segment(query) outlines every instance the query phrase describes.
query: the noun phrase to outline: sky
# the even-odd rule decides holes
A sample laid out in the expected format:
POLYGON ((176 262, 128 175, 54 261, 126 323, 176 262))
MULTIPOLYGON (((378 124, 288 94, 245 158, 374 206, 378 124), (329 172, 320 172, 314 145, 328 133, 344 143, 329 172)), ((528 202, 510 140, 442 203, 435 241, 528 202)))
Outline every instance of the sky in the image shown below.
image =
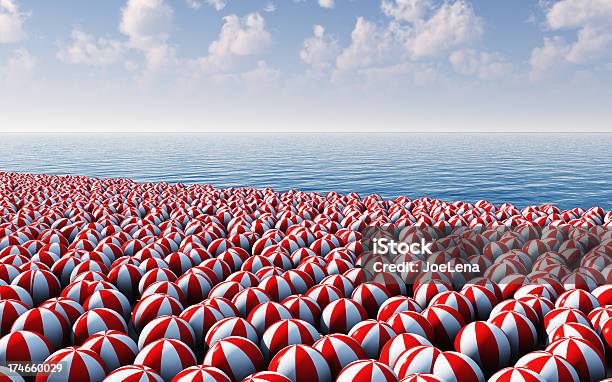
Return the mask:
POLYGON ((477 0, 0 0, 0 132, 108 132, 285 131, 289 132, 328 131, 612 131, 612 0, 521 0, 503 1, 477 0))

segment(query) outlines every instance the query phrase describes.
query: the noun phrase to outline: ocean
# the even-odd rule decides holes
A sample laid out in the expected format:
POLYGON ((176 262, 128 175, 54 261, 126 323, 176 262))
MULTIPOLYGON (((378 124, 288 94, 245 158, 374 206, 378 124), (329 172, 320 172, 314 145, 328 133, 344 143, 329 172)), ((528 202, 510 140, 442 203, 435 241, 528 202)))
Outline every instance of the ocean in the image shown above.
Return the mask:
POLYGON ((130 178, 140 182, 157 181, 213 184, 217 187, 270 187, 280 191, 288 190, 356 192, 362 195, 377 193, 388 199, 402 195, 412 198, 424 196, 450 201, 463 200, 473 202, 482 198, 495 203, 512 203, 520 207, 533 204, 553 203, 562 208, 601 206, 607 210, 612 210, 612 134, 405 134, 114 134, 48 134, 0 135, 0 170, 6 171, 130 178))

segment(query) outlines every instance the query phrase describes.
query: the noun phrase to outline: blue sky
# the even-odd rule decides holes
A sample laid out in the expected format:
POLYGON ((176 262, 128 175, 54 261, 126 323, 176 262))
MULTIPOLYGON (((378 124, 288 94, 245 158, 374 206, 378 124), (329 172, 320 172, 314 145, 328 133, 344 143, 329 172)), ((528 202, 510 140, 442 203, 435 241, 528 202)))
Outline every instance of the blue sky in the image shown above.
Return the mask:
POLYGON ((612 1, 606 0, 514 1, 466 0, 131 0, 78 1, 0 0, 0 131, 390 131, 477 130, 508 131, 561 130, 580 131, 609 130, 612 125, 612 1))

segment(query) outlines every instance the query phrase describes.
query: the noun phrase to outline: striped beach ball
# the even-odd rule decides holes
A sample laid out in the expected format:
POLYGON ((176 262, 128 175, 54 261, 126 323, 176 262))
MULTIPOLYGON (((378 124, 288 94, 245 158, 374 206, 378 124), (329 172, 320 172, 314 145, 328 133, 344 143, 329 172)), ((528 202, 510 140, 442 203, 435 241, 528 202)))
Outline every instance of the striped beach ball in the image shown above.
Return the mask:
POLYGON ((287 377, 294 382, 332 382, 331 370, 326 360, 319 351, 310 346, 304 345, 293 345, 284 348, 274 356, 270 362, 269 370, 277 372, 287 377))

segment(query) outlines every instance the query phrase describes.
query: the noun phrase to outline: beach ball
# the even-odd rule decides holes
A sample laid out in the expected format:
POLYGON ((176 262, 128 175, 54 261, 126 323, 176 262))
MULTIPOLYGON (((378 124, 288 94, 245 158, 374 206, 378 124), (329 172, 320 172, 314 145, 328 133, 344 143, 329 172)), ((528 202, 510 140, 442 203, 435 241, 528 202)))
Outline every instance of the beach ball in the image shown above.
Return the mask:
POLYGON ((420 313, 409 311, 404 311, 393 314, 386 322, 398 333, 411 333, 419 335, 431 341, 435 340, 435 334, 434 329, 428 320, 420 313))
POLYGON ((432 373, 437 376, 446 381, 453 382, 484 382, 485 379, 482 371, 476 362, 466 355, 461 353, 450 351, 442 352, 436 359, 432 373))
POLYGON ((468 324, 460 330, 455 339, 454 344, 455 350, 466 355, 478 363, 483 370, 487 373, 493 372, 507 366, 510 362, 512 354, 512 350, 507 336, 499 327, 491 323, 484 321, 477 321, 468 324))
POLYGON ((521 314, 526 317, 532 322, 534 326, 538 326, 540 322, 537 312, 526 303, 515 299, 512 299, 503 301, 495 306, 491 312, 490 317, 492 317, 503 311, 513 311, 521 314))
POLYGON ((211 306, 215 308, 221 312, 224 317, 235 317, 239 316, 239 312, 235 305, 230 300, 223 298, 217 297, 209 298, 202 301, 201 305, 211 306))
POLYGON ((132 363, 136 356, 139 350, 135 341, 126 334, 115 330, 109 330, 94 334, 85 341, 80 348, 90 350, 98 354, 103 361, 107 371, 111 371, 132 363))
POLYGON ((425 283, 414 286, 414 298, 417 303, 422 307, 427 307, 432 299, 439 294, 445 292, 452 290, 452 286, 444 281, 438 280, 435 280, 425 283))
POLYGON ((401 379, 405 378, 413 374, 420 373, 432 373, 435 362, 438 357, 442 352, 435 347, 424 345, 414 347, 400 354, 400 355, 396 360, 393 369, 397 376, 401 379))
POLYGON ((290 379, 279 373, 270 371, 262 371, 250 375, 241 381, 244 382, 292 382, 290 379))
POLYGON ((525 368, 535 372, 548 382, 580 382, 578 374, 573 366, 563 358, 557 355, 554 355, 546 351, 537 351, 526 354, 516 362, 515 366, 525 368))
POLYGON ((225 281, 235 281, 241 284, 244 288, 255 287, 258 285, 261 280, 254 274, 248 271, 238 271, 231 274, 225 281))
MULTIPOLYGON (((231 298, 244 288, 239 282, 235 281, 224 281, 212 287, 208 295, 209 298, 218 297, 227 298, 231 298)), ((203 277, 202 274, 198 276, 203 277)))
POLYGON ((232 380, 221 370, 215 367, 209 366, 197 365, 189 367, 175 375, 171 382, 190 382, 194 381, 209 382, 232 382, 232 380))
POLYGON ((498 297, 496 296, 494 292, 482 285, 470 285, 462 289, 461 294, 464 295, 471 304, 474 309, 474 316, 480 320, 487 319, 495 306, 499 301, 498 297))
POLYGON ((85 311, 81 305, 76 301, 68 298, 60 297, 50 299, 44 302, 39 306, 42 308, 48 308, 62 315, 70 325, 73 325, 74 323, 85 311))
POLYGON ((39 333, 49 340, 55 349, 59 349, 66 341, 69 330, 68 323, 62 315, 48 308, 35 308, 25 312, 15 320, 11 328, 11 332, 15 332, 25 330, 39 333))
POLYGON ((548 334, 548 342, 550 343, 563 338, 580 338, 590 343, 594 347, 603 355, 605 354, 605 349, 604 344, 597 332, 587 325, 578 323, 568 323, 559 325, 548 334))
POLYGON ((138 348, 141 350, 147 345, 159 339, 173 339, 178 340, 187 345, 194 351, 200 345, 196 343, 195 333, 193 329, 187 321, 176 316, 166 315, 154 319, 143 328, 138 338, 138 348))
POLYGON ((260 347, 265 358, 270 359, 279 351, 284 348, 291 345, 300 344, 311 345, 321 337, 315 327, 308 322, 296 319, 285 319, 277 322, 270 326, 263 334, 260 347))
POLYGON ((337 376, 342 369, 350 363, 366 357, 360 344, 351 337, 344 334, 331 334, 322 337, 313 344, 312 347, 319 351, 323 356, 330 367, 332 376, 337 376))
POLYGON ((19 286, 25 289, 31 296, 35 305, 37 306, 47 299, 59 296, 61 289, 61 284, 57 277, 50 271, 41 269, 37 270, 30 270, 20 273, 11 283, 11 285, 19 286))
POLYGON ((351 298, 362 306, 370 318, 375 318, 380 308, 385 301, 391 297, 391 295, 385 287, 379 283, 367 282, 356 287, 351 296, 351 298))
MULTIPOLYGON (((186 273, 177 279, 176 283, 185 297, 187 304, 191 305, 196 304, 202 301, 206 298, 210 296, 213 286, 213 281, 203 273, 196 271, 192 271, 186 273)), ((237 287, 236 289, 240 290, 241 288, 237 287)))
POLYGON ((291 270, 284 272, 281 276, 289 282, 293 287, 296 293, 302 294, 306 293, 309 289, 315 285, 315 283, 311 276, 307 273, 303 271, 295 269, 291 269, 291 270))
POLYGON ((252 287, 250 288, 246 288, 235 295, 231 301, 235 306, 238 309, 240 317, 247 318, 250 313, 256 306, 265 302, 271 301, 270 296, 268 296, 266 292, 260 288, 256 287, 252 287))
POLYGON ((105 308, 96 308, 86 312, 77 319, 72 327, 73 343, 79 345, 92 335, 101 332, 108 330, 116 330, 125 333, 129 332, 124 319, 115 311, 105 308))
POLYGON ((336 333, 348 333, 353 327, 367 318, 367 314, 363 307, 357 302, 351 299, 341 298, 332 302, 323 309, 321 316, 321 322, 320 324, 321 332, 325 334, 336 333))
POLYGON ((139 282, 138 287, 138 291, 142 294, 147 287, 156 282, 163 281, 168 281, 172 282, 176 281, 177 277, 171 270, 164 268, 154 268, 144 273, 139 282))
POLYGON ((218 341, 229 337, 236 336, 242 337, 248 339, 253 342, 258 342, 259 337, 256 328, 245 319, 238 317, 228 317, 221 320, 214 324, 205 335, 204 342, 210 347, 218 341))
POLYGON ((140 331, 147 324, 156 318, 165 315, 174 315, 178 316, 183 310, 183 305, 176 299, 165 294, 154 293, 143 298, 137 302, 132 311, 132 322, 136 331, 140 331))
POLYGON ((544 297, 533 295, 528 295, 518 298, 519 301, 523 302, 529 306, 535 311, 538 316, 539 322, 543 322, 543 318, 552 310, 555 308, 554 303, 550 300, 544 297))
POLYGON ((0 339, 0 363, 5 364, 8 362, 25 362, 42 363, 50 355, 53 350, 52 344, 41 334, 29 331, 18 331, 7 334, 0 339))
POLYGON ((161 376, 155 372, 152 368, 140 365, 128 365, 119 368, 110 373, 103 381, 106 382, 164 382, 161 376))
POLYGON ((6 300, 0 300, 0 337, 5 335, 10 332, 10 328, 14 323, 16 319, 25 313, 29 309, 27 305, 17 300, 8 299, 6 300))
POLYGON ((191 366, 193 366, 197 363, 196 358, 189 346, 175 339, 159 339, 147 345, 139 352, 134 361, 134 365, 148 366, 154 370, 167 382, 172 380, 178 373, 191 366))
POLYGON ((94 292, 91 296, 86 299, 83 305, 84 310, 90 310, 96 308, 107 308, 115 311, 125 318, 129 318, 131 311, 131 305, 128 299, 120 291, 111 289, 103 289, 94 292))
POLYGON ((0 285, 0 300, 13 299, 21 302, 28 306, 28 308, 34 308, 34 303, 30 294, 23 288, 19 286, 15 285, 0 285))
POLYGON ((487 382, 548 382, 537 373, 526 368, 516 367, 508 367, 497 372, 491 376, 487 382))
POLYGON ((417 334, 407 333, 402 333, 388 341, 386 343, 383 347, 380 353, 379 360, 393 368, 398 357, 404 352, 416 346, 433 346, 427 339, 417 334))
POLYGON ((538 333, 536 328, 528 318, 518 312, 512 311, 502 311, 489 318, 488 322, 500 328, 507 337, 510 344, 510 348, 513 356, 524 354, 534 349, 538 342, 538 333))
POLYGON ((398 382, 398 378, 389 366, 381 362, 370 359, 362 360, 355 361, 346 366, 339 374, 336 380, 338 382, 398 382))
POLYGON ((598 382, 606 376, 606 362, 602 355, 596 347, 587 341, 579 338, 563 338, 553 342, 544 349, 550 353, 561 357, 570 363, 575 369, 581 381, 598 382))
POLYGON ((214 324, 223 319, 224 317, 220 311, 213 306, 201 304, 197 304, 189 307, 180 313, 179 318, 186 321, 190 325, 194 332, 196 346, 200 346, 204 340, 204 336, 214 324))
POLYGON ((560 308, 555 308, 545 315, 543 321, 545 329, 547 333, 552 331, 559 325, 568 323, 573 322, 584 324, 590 327, 590 322, 587 315, 581 311, 577 309, 568 307, 562 307, 560 308))
POLYGON ((453 341, 459 331, 465 323, 463 316, 458 311, 451 307, 446 305, 432 305, 424 310, 422 314, 431 325, 434 331, 434 344, 444 349, 452 348, 453 341))
POLYGON ((151 284, 143 291, 140 297, 141 300, 146 297, 153 294, 164 294, 171 297, 175 299, 183 304, 187 300, 182 290, 176 283, 168 281, 159 281, 151 284))
POLYGON ((577 309, 587 314, 594 309, 600 306, 599 301, 590 293, 584 290, 580 289, 572 289, 574 290, 569 290, 561 294, 556 301, 555 304, 556 307, 568 307, 577 309))
POLYGON ((291 319, 292 315, 286 307, 276 302, 266 302, 255 307, 250 313, 246 320, 254 326, 260 336, 269 326, 278 321, 286 319, 291 319))
POLYGON ((612 305, 612 281, 607 281, 610 283, 603 285, 599 286, 592 291, 592 295, 599 301, 600 306, 612 305))
POLYGON ((319 327, 319 322, 321 315, 321 309, 315 300, 306 296, 297 294, 290 296, 283 300, 281 303, 289 312, 293 318, 300 319, 318 327, 319 327))
POLYGON ((308 290, 304 295, 316 301, 318 305, 322 308, 326 307, 331 303, 342 298, 343 298, 343 293, 337 288, 331 285, 318 284, 314 286, 308 290))
POLYGON ((206 366, 212 366, 221 370, 234 381, 239 381, 251 374, 263 369, 265 364, 263 356, 258 346, 253 342, 245 338, 233 336, 218 341, 212 345, 205 355, 203 363, 206 366))
POLYGON ((285 376, 294 382, 332 382, 332 377, 330 368, 322 354, 317 350, 310 346, 304 345, 293 345, 284 348, 274 356, 270 362, 269 370, 277 372, 285 376))
POLYGON ((422 307, 413 299, 409 297, 403 296, 395 296, 390 298, 381 305, 377 314, 377 320, 383 321, 387 321, 390 317, 396 313, 405 311, 420 312, 422 311, 422 307))
POLYGON ((445 305, 455 309, 455 310, 461 314, 465 322, 469 322, 473 320, 475 315, 473 306, 469 299, 461 293, 453 291, 449 291, 447 292, 443 292, 434 297, 430 302, 428 306, 439 305, 445 305))
POLYGON ((49 381, 56 381, 58 380, 70 382, 101 382, 106 376, 107 370, 105 364, 98 354, 92 350, 73 347, 69 347, 57 351, 49 356, 43 363, 53 365, 58 364, 62 364, 63 368, 61 372, 61 376, 56 376, 52 373, 39 373, 36 378, 36 381, 44 382, 49 381))

